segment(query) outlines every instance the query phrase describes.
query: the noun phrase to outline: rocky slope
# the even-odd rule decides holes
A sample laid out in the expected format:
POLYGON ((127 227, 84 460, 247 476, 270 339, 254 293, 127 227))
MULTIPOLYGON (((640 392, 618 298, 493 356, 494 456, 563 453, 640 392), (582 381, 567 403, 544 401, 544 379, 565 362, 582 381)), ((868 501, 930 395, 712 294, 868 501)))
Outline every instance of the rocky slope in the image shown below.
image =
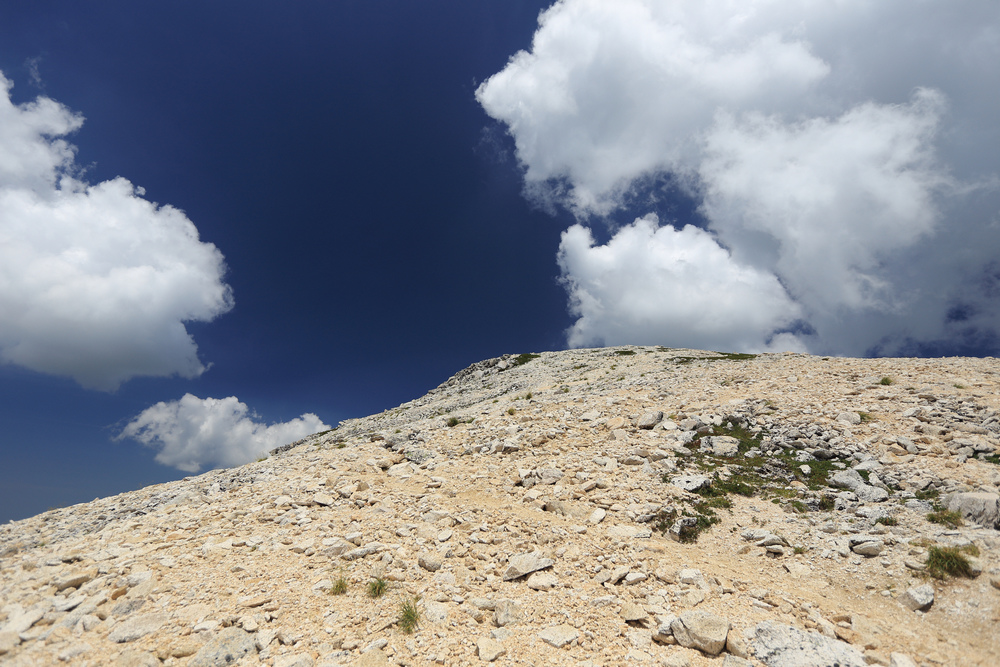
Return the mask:
POLYGON ((277 450, 264 460, 57 510, 0 527, 0 663, 7 665, 480 665, 861 665, 1000 665, 1000 495, 1000 363, 995 359, 843 359, 790 354, 753 356, 658 348, 627 347, 508 356, 475 364, 417 400, 277 450))

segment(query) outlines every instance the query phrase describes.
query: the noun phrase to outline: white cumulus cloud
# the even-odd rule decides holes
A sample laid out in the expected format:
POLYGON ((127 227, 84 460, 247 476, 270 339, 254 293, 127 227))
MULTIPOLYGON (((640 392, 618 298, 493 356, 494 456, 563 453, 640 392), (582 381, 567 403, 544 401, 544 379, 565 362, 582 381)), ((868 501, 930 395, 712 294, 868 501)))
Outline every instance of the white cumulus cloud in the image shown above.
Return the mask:
MULTIPOLYGON (((653 210, 667 194, 655 184, 668 181, 694 199, 705 229, 699 248, 715 244, 731 267, 754 272, 759 284, 780 285, 782 299, 794 309, 776 309, 774 289, 744 291, 745 300, 698 331, 695 347, 710 347, 720 339, 747 346, 788 334, 813 352, 849 354, 918 352, 922 349, 1000 345, 995 251, 1000 245, 1000 125, 1000 5, 990 0, 971 0, 958 7, 944 0, 865 2, 861 0, 619 0, 560 0, 542 14, 532 44, 477 89, 477 99, 489 115, 507 126, 524 172, 526 193, 546 206, 563 205, 582 222, 611 216, 626 207, 653 210), (773 330, 756 329, 752 344, 732 336, 748 309, 775 314, 773 330), (784 333, 791 310, 797 312, 793 333, 784 333)), ((581 229, 568 231, 558 255, 573 314, 581 318, 568 332, 571 345, 594 341, 688 343, 695 329, 648 317, 651 285, 662 285, 670 258, 687 249, 695 234, 668 224, 663 234, 640 224, 649 241, 636 246, 637 225, 620 228, 605 247, 590 247, 581 229), (605 257, 603 273, 616 279, 596 281, 591 263, 567 261, 570 245, 577 256, 605 257)), ((731 273, 700 274, 673 268, 667 293, 726 293, 731 273)))
POLYGON ((47 373, 72 377, 84 387, 112 390, 133 376, 197 376, 205 370, 184 322, 209 321, 233 307, 231 291, 224 281, 224 257, 214 245, 200 241, 196 226, 178 209, 144 200, 142 190, 121 177, 94 185, 83 181, 75 164, 75 149, 64 137, 82 126, 82 117, 45 96, 27 104, 15 105, 10 98, 11 83, 0 73, 0 232, 0 361, 47 373))
POLYGON ((571 313, 580 317, 568 333, 570 346, 661 343, 667 331, 673 346, 727 350, 765 351, 775 344, 782 349, 799 346, 783 337, 775 341, 773 332, 792 325, 799 315, 799 309, 773 275, 735 262, 709 233, 690 225, 678 230, 668 225, 660 226, 655 215, 648 215, 621 229, 606 245, 596 246, 589 230, 577 224, 563 233, 558 260, 571 298, 571 313))
POLYGON ((119 435, 118 439, 131 438, 145 445, 159 450, 156 456, 157 462, 188 472, 196 472, 205 467, 228 467, 245 464, 276 447, 296 441, 308 435, 329 429, 315 414, 307 413, 289 421, 268 425, 262 422, 260 417, 234 396, 221 399, 211 398, 202 399, 186 393, 180 400, 158 403, 148 408, 128 423, 119 435))

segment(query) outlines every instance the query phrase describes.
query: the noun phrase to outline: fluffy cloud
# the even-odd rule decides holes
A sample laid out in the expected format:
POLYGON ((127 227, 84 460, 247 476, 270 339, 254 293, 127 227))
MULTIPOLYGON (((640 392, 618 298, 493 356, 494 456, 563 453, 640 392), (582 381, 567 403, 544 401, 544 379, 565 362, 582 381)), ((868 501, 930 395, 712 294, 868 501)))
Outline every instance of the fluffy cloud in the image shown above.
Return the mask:
POLYGON ((793 124, 754 114, 740 121, 722 114, 706 139, 706 155, 699 169, 705 192, 703 210, 723 240, 738 248, 740 256, 788 278, 791 292, 817 309, 888 307, 894 301, 890 285, 878 270, 882 256, 918 241, 933 230, 939 217, 933 195, 950 184, 946 175, 937 166, 930 148, 942 104, 939 94, 920 90, 911 105, 863 104, 836 118, 815 118, 793 124), (754 233, 761 234, 777 246, 765 249, 751 240, 754 233))
POLYGON ((792 310, 801 318, 794 328, 800 345, 822 353, 893 353, 965 339, 991 340, 1000 325, 1000 306, 988 296, 996 287, 994 253, 1000 242, 999 144, 1000 86, 1000 5, 984 0, 965 3, 961 12, 942 0, 918 3, 890 0, 875 5, 857 0, 707 0, 700 2, 561 0, 541 14, 531 50, 516 53, 505 68, 478 87, 477 98, 489 115, 507 125, 524 171, 526 193, 546 205, 563 205, 581 220, 612 216, 624 207, 657 210, 656 182, 679 184, 697 203, 708 234, 635 224, 620 229, 606 246, 593 248, 582 229, 567 231, 559 256, 572 311, 581 318, 569 332, 571 345, 597 341, 687 343, 696 331, 669 319, 649 319, 650 285, 671 284, 656 301, 664 310, 685 311, 684 294, 727 293, 733 271, 699 273, 665 266, 690 251, 693 242, 736 271, 751 271, 759 285, 781 285, 781 308, 772 288, 744 291, 745 300, 697 331, 697 346, 757 347, 785 329, 792 310), (774 328, 748 337, 738 334, 748 308, 760 311, 759 328, 773 315, 774 328), (596 274, 592 262, 568 262, 570 255, 606 262, 596 274), (640 230, 649 241, 635 245, 640 230))
POLYGON ((624 343, 655 344, 663 341, 663 332, 669 332, 672 346, 714 349, 764 351, 774 343, 787 350, 788 339, 773 340, 773 331, 791 326, 800 313, 774 275, 735 263, 707 232, 689 225, 678 231, 670 226, 658 226, 657 216, 649 215, 621 229, 608 244, 595 247, 591 232, 578 224, 563 233, 558 259, 570 296, 572 313, 580 317, 568 334, 571 346, 615 345, 624 343))
POLYGON ((660 2, 649 0, 618 0, 612 3, 589 0, 558 2, 540 16, 531 52, 517 52, 505 69, 489 78, 476 91, 477 98, 489 115, 507 124, 514 139, 529 191, 542 197, 555 197, 569 183, 562 201, 578 213, 606 213, 615 207, 633 180, 653 170, 684 169, 699 150, 698 135, 719 105, 758 106, 793 98, 827 74, 828 65, 810 53, 803 41, 771 31, 754 32, 738 25, 744 2, 660 2))
POLYGON ((144 200, 143 191, 121 177, 92 186, 79 178, 74 149, 63 137, 81 127, 83 118, 44 96, 26 105, 14 105, 10 99, 11 82, 0 75, 0 254, 0 360, 47 373, 70 376, 86 387, 110 390, 131 377, 180 375, 194 378, 206 369, 197 356, 197 346, 185 328, 185 321, 209 321, 232 307, 231 289, 222 281, 226 265, 216 246, 200 241, 196 226, 178 209, 144 200))
POLYGON ((313 433, 329 429, 315 414, 308 413, 287 422, 269 425, 262 423, 260 417, 234 396, 221 399, 209 398, 202 399, 186 393, 179 401, 160 402, 148 408, 126 425, 117 439, 131 438, 147 446, 159 449, 156 460, 160 463, 188 472, 198 472, 203 466, 226 467, 244 464, 276 447, 293 442, 313 433))

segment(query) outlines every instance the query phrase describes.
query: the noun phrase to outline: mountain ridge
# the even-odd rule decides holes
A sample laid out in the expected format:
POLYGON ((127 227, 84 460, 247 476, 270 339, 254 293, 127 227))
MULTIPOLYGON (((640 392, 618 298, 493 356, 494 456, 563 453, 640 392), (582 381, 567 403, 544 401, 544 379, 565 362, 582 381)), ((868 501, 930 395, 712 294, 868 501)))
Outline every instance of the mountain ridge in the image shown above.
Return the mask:
POLYGON ((1000 366, 996 359, 855 359, 789 354, 743 355, 658 347, 620 346, 496 357, 470 365, 419 398, 274 450, 266 459, 48 512, 0 527, 0 661, 6 664, 171 665, 229 664, 266 665, 440 664, 695 665, 894 664, 996 664, 1000 657, 993 626, 1000 617, 1000 366), (931 558, 940 551, 968 564, 972 578, 943 574, 931 558), (412 635, 403 631, 401 606, 415 601, 419 620, 412 635), (369 598, 372 581, 383 581, 388 593, 369 598))

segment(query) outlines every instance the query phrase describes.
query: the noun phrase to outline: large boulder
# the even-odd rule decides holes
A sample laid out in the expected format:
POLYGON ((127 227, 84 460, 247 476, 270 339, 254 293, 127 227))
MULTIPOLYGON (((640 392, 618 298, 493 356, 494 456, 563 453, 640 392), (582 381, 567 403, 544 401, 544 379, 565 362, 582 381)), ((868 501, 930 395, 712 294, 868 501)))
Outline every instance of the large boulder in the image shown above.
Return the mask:
POLYGON ((662 421, 664 415, 662 411, 650 411, 643 414, 639 419, 637 423, 637 428, 647 430, 653 428, 662 421))
POLYGON ((850 469, 836 472, 830 479, 830 484, 837 487, 849 489, 856 494, 861 501, 866 502, 880 502, 884 501, 889 497, 889 493, 884 489, 867 484, 862 476, 855 469, 850 469))
POLYGON ((754 650, 755 657, 769 667, 796 667, 809 666, 867 667, 867 662, 862 652, 845 642, 823 636, 814 632, 804 632, 793 627, 765 620, 754 628, 754 637, 751 643, 754 650))
POLYGON ((222 629, 219 633, 205 644, 186 664, 190 667, 223 667, 235 663, 248 654, 257 652, 253 634, 234 626, 222 629))
POLYGON ((730 622, 726 619, 706 611, 686 611, 671 623, 671 628, 673 635, 679 644, 688 648, 695 648, 709 655, 717 655, 725 648, 727 638, 730 628, 730 622))
POLYGON ((987 528, 1000 529, 1000 495, 986 492, 950 493, 942 499, 948 510, 958 512, 964 520, 968 521, 987 528))

